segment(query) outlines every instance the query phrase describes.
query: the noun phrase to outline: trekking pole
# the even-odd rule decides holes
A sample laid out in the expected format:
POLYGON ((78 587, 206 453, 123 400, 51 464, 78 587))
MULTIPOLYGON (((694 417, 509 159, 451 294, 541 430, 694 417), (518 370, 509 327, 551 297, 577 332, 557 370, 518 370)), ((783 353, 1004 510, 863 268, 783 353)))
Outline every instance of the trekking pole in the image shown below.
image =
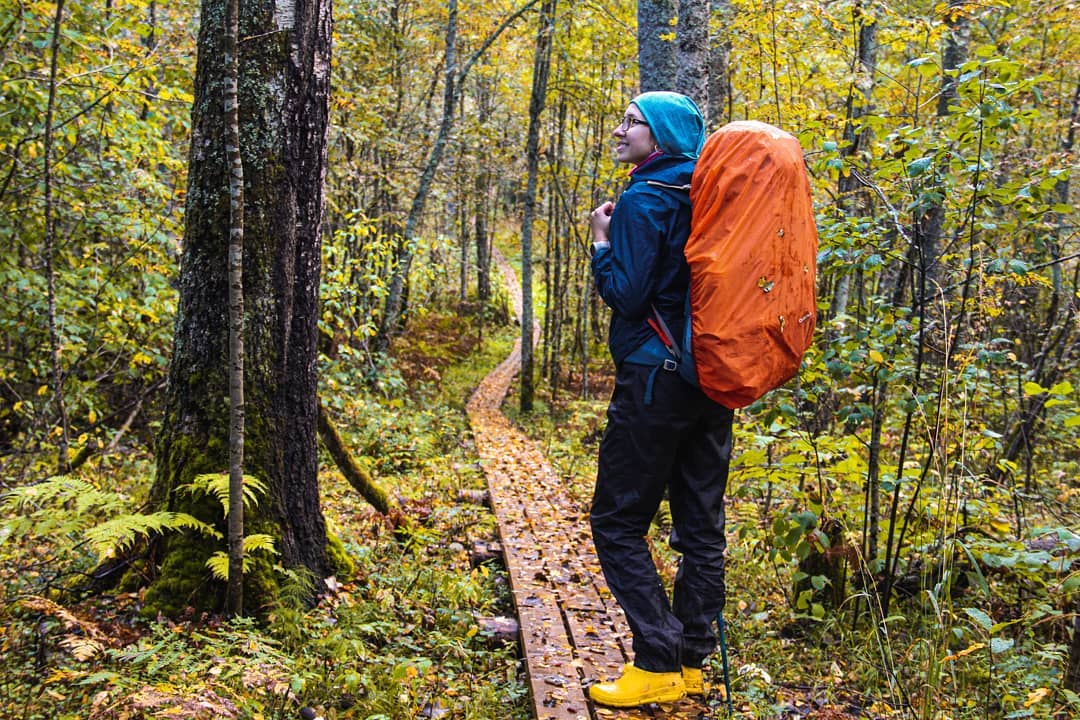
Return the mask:
POLYGON ((728 713, 730 717, 733 713, 733 705, 730 678, 730 673, 724 620, 721 611, 717 617, 717 623, 721 655, 724 687, 728 713))

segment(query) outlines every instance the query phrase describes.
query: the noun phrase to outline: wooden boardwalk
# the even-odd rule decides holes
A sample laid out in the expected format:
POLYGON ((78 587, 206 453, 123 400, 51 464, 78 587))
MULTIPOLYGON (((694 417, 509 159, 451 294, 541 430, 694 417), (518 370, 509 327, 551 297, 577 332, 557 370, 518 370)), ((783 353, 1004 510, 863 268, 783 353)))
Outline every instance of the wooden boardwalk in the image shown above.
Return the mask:
MULTIPOLYGON (((555 473, 539 449, 499 411, 520 365, 520 342, 508 358, 482 382, 466 405, 478 452, 486 474, 492 507, 498 521, 503 551, 520 628, 521 640, 536 719, 664 718, 711 718, 709 708, 689 700, 628 710, 618 710, 595 706, 587 699, 587 686, 593 681, 615 677, 623 664, 632 658, 626 621, 604 582, 593 549, 586 508, 565 493, 561 478, 555 473)), ((505 277, 520 316, 520 292, 504 260, 497 256, 505 277)))

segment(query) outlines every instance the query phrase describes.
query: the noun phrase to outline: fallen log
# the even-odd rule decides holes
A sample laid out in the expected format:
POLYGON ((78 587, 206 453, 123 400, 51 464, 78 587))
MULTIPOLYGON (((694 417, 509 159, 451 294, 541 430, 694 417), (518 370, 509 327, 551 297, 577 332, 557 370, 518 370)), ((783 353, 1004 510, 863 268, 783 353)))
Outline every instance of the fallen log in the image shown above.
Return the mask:
POLYGON ((391 515, 392 508, 389 496, 373 479, 370 474, 355 461, 345 446, 339 433, 321 401, 319 405, 318 430, 319 436, 338 468, 346 479, 374 509, 383 515, 391 515))

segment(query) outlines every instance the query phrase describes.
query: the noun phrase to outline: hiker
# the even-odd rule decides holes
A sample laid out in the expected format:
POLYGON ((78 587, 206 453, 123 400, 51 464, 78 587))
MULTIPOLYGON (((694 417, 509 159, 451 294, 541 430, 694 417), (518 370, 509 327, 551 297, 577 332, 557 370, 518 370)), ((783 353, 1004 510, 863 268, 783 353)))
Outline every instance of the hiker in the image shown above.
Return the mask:
POLYGON ((617 161, 632 165, 629 183, 616 204, 606 201, 592 212, 590 222, 593 240, 592 272, 601 298, 612 309, 608 346, 616 366, 616 379, 600 449, 596 485, 591 508, 592 535, 605 579, 626 616, 632 634, 633 662, 625 665, 619 678, 590 686, 589 695, 596 703, 620 707, 677 700, 687 694, 705 694, 701 666, 717 645, 712 625, 724 605, 725 516, 723 503, 732 443, 733 411, 707 398, 700 389, 681 378, 674 360, 650 322, 654 306, 673 338, 683 337, 689 271, 683 252, 690 228, 689 182, 705 138, 703 118, 691 98, 671 92, 646 92, 632 100, 615 132, 617 161), (673 528, 668 542, 681 556, 670 602, 645 538, 666 490, 673 528))

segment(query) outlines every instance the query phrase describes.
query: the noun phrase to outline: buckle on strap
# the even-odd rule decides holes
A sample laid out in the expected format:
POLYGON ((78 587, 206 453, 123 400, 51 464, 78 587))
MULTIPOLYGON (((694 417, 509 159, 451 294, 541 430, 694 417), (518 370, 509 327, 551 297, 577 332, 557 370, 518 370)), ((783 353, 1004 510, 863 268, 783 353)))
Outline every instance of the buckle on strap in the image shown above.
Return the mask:
POLYGON ((678 365, 676 361, 670 358, 664 360, 662 366, 665 371, 670 372, 674 372, 678 370, 678 365))

